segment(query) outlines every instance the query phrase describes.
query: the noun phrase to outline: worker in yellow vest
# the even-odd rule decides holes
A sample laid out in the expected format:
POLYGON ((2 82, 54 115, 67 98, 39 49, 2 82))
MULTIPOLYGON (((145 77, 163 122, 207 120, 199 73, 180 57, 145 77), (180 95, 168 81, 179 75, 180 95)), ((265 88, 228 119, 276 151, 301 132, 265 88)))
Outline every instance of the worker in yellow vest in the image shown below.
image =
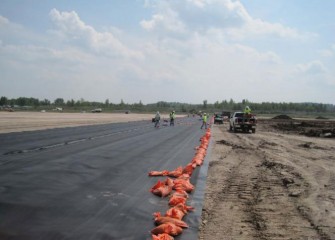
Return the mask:
POLYGON ((247 121, 245 120, 251 117, 251 108, 248 106, 246 106, 244 110, 244 113, 243 122, 247 121))
POLYGON ((249 115, 251 114, 251 108, 248 106, 246 106, 244 110, 244 114, 249 115))
POLYGON ((170 114, 170 126, 174 126, 175 116, 175 111, 172 111, 170 114))
POLYGON ((201 130, 204 126, 206 130, 207 128, 207 115, 205 112, 202 117, 202 123, 201 130))

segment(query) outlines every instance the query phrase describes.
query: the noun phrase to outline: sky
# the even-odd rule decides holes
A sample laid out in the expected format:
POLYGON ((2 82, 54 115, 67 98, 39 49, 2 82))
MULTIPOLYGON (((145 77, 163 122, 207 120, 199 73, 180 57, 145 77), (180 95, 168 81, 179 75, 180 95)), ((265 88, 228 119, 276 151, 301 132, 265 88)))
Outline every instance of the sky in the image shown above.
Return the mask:
POLYGON ((282 0, 278 1, 260 0, 101 0, 94 1, 86 0, 77 1, 60 0, 0 0, 0 95, 8 98, 29 97, 53 101, 57 98, 105 102, 106 98, 113 103, 154 103, 159 101, 201 104, 205 99, 209 103, 232 99, 237 102, 246 99, 253 102, 310 102, 335 104, 335 0, 282 0))

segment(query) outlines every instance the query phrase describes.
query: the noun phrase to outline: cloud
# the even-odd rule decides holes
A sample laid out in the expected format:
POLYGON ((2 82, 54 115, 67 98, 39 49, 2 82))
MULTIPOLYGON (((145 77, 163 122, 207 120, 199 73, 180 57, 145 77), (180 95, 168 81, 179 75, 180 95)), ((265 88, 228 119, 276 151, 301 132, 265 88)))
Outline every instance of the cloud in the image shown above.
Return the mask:
POLYGON ((250 58, 251 62, 253 59, 253 61, 266 63, 273 64, 277 64, 281 63, 281 58, 275 53, 270 51, 264 52, 257 51, 255 48, 252 48, 244 45, 236 44, 234 46, 236 50, 236 51, 240 52, 246 57, 250 58))
POLYGON ((320 50, 317 52, 321 55, 319 56, 326 57, 330 57, 334 56, 334 51, 327 49, 322 49, 324 50, 320 50))
POLYGON ((316 60, 311 62, 303 64, 298 64, 297 67, 297 72, 300 73, 311 75, 313 75, 322 74, 327 72, 327 69, 321 61, 316 60))
POLYGON ((69 12, 60 12, 56 9, 52 9, 49 14, 52 21, 55 25, 57 29, 51 32, 60 37, 64 41, 72 42, 87 47, 97 53, 115 57, 125 57, 142 59, 143 57, 142 53, 138 51, 131 50, 126 46, 110 32, 100 32, 96 31, 93 27, 86 24, 80 19, 78 15, 75 11, 69 12))
MULTIPOLYGON (((327 81, 333 83, 334 71, 330 69, 333 64, 325 59, 308 62, 301 60, 299 52, 306 52, 306 46, 300 41, 305 35, 296 29, 252 17, 241 2, 228 0, 184 0, 154 1, 146 0, 146 6, 152 8, 152 15, 141 21, 139 27, 142 32, 137 35, 127 29, 117 28, 110 26, 97 28, 83 21, 77 12, 62 12, 53 8, 49 13, 53 28, 41 34, 29 31, 27 27, 18 25, 5 18, 0 16, 0 51, 1 93, 18 93, 23 96, 27 91, 35 97, 50 98, 62 97, 66 99, 77 99, 81 98, 102 101, 108 98, 113 102, 118 102, 122 99, 127 102, 135 102, 176 101, 198 103, 205 99, 211 102, 232 98, 236 100, 246 98, 252 101, 286 101, 288 96, 283 96, 283 91, 292 94, 290 100, 295 100, 297 87, 304 93, 309 83, 327 88, 327 81), (292 55, 283 39, 292 39, 292 55), (40 96, 39 85, 44 87, 45 95, 40 96), (249 40, 255 37, 257 41, 249 40)), ((334 53, 334 44, 327 50, 334 53)), ((301 99, 308 98, 301 94, 301 99)))
POLYGON ((0 15, 0 39, 4 42, 12 42, 19 43, 23 41, 27 42, 28 40, 32 40, 36 41, 36 38, 32 36, 32 34, 21 26, 21 25, 13 23, 8 19, 0 15))
POLYGON ((9 20, 6 18, 0 15, 0 26, 3 27, 5 25, 9 24, 9 20))
POLYGON ((155 31, 160 32, 164 30, 168 33, 171 32, 184 32, 185 35, 190 35, 190 32, 206 32, 208 29, 215 28, 225 33, 227 37, 241 40, 247 38, 261 36, 273 36, 281 38, 298 39, 304 39, 315 38, 317 35, 313 33, 301 33, 297 30, 283 25, 279 23, 272 23, 259 19, 253 18, 248 12, 244 6, 240 1, 226 0, 189 0, 185 1, 173 0, 150 3, 151 5, 147 2, 155 11, 150 20, 141 20, 140 25, 146 30, 155 31))

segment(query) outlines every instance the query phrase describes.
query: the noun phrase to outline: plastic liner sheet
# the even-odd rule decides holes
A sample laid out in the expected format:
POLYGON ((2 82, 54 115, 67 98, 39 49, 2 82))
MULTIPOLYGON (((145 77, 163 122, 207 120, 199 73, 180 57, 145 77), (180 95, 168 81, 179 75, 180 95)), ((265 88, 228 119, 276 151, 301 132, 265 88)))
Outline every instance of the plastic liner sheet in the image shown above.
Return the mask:
MULTIPOLYGON (((126 240, 151 239, 150 231, 155 227, 152 213, 157 212, 165 213, 168 208, 168 198, 159 198, 148 191, 161 178, 146 176, 150 170, 174 169, 180 165, 184 166, 190 162, 195 153, 194 147, 199 145, 199 139, 204 133, 197 124, 177 126, 173 129, 163 128, 158 130, 151 128, 144 131, 123 131, 124 133, 82 142, 78 144, 67 145, 38 152, 32 152, 0 156, 1 167, 0 172, 0 239, 23 240, 43 239, 54 240, 99 240, 122 239, 126 240)), ((210 153, 210 144, 203 165, 195 170, 192 175, 191 183, 195 185, 195 189, 186 203, 194 207, 196 211, 188 213, 184 220, 190 227, 174 239, 197 239, 199 225, 201 217, 203 199, 210 153)), ((31 144, 34 138, 22 133, 22 137, 26 136, 27 144, 31 144)), ((23 149, 28 147, 21 142, 19 147, 23 149)), ((71 134, 71 128, 64 136, 71 134)), ((80 128, 73 128, 80 133, 80 128)), ((37 134, 43 134, 47 132, 41 131, 37 134)), ((57 133, 63 130, 53 130, 57 133)), ((76 136, 74 131, 71 136, 76 136)))

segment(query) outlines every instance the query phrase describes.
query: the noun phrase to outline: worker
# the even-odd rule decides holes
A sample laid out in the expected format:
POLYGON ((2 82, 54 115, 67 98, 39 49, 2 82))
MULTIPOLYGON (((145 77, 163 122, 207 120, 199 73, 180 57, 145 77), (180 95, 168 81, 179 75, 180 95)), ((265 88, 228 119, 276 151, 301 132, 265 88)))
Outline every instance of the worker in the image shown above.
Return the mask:
POLYGON ((248 106, 246 106, 244 110, 243 122, 249 121, 248 120, 251 116, 251 108, 248 106))
POLYGON ((154 127, 157 128, 159 127, 160 118, 160 114, 159 111, 157 111, 155 117, 155 123, 154 127))
POLYGON ((175 111, 172 111, 170 114, 170 126, 174 126, 175 115, 175 111))
POLYGON ((202 123, 201 130, 204 126, 206 130, 207 128, 207 115, 205 112, 202 117, 202 123))
POLYGON ((244 114, 246 115, 250 115, 251 113, 251 108, 248 106, 246 106, 244 110, 244 114))

